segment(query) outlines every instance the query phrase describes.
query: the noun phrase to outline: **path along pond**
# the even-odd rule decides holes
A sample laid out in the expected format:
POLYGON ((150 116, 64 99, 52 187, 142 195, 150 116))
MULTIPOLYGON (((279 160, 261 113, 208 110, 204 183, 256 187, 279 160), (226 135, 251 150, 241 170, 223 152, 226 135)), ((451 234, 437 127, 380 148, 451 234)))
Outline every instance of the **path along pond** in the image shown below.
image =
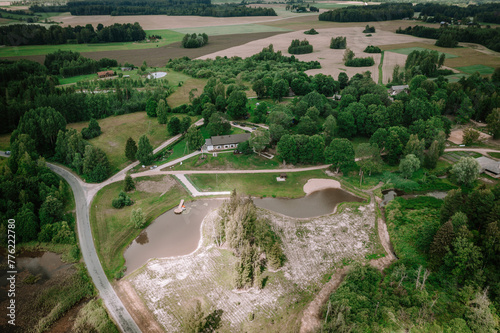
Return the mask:
MULTIPOLYGON (((201 224, 205 216, 211 211, 219 207, 225 201, 221 199, 209 199, 205 200, 198 200, 186 203, 187 208, 181 215, 176 215, 172 209, 160 216, 137 237, 127 249, 124 254, 127 268, 127 274, 142 266, 151 258, 173 257, 190 254, 197 249, 201 237, 200 230, 201 224)), ((296 218, 310 218, 332 213, 337 205, 342 202, 360 202, 364 200, 341 189, 327 189, 314 192, 304 197, 296 199, 270 198, 253 198, 255 206, 296 218)))

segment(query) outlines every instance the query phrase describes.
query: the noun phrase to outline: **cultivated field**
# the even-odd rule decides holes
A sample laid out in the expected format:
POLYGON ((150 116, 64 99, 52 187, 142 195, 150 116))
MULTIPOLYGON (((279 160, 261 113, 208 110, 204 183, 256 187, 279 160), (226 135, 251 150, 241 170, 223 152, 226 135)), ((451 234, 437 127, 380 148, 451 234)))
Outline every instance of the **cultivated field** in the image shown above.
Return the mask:
MULTIPOLYGON (((378 46, 393 43, 405 43, 418 41, 421 39, 411 36, 396 34, 392 32, 380 30, 368 37, 362 32, 364 28, 363 23, 358 23, 356 28, 351 27, 320 29, 315 29, 320 33, 317 35, 307 35, 303 34, 303 30, 287 33, 258 40, 242 45, 199 57, 199 59, 215 58, 217 56, 236 56, 245 57, 260 52, 262 48, 272 43, 275 50, 280 50, 286 55, 291 56, 287 51, 288 47, 293 39, 307 39, 314 48, 314 52, 309 54, 295 55, 296 58, 305 61, 319 61, 323 68, 308 71, 309 76, 319 73, 330 75, 337 79, 339 72, 346 72, 349 77, 361 72, 371 71, 373 80, 378 82, 378 66, 380 62, 381 54, 367 54, 362 51, 369 45, 374 45, 378 46), (331 37, 343 36, 347 37, 347 47, 354 51, 357 57, 364 57, 373 56, 375 61, 375 65, 368 67, 346 67, 343 63, 343 55, 346 50, 334 50, 329 48, 331 37)), ((392 74, 392 69, 395 64, 388 64, 385 69, 392 74)), ((387 78, 384 77, 383 83, 387 83, 387 78)))
POLYGON ((204 237, 198 250, 193 254, 175 258, 154 259, 149 261, 147 265, 126 277, 165 330, 169 332, 178 332, 187 306, 198 299, 207 313, 216 309, 222 309, 222 331, 260 331, 265 327, 265 332, 290 332, 297 331, 300 325, 300 312, 334 269, 351 260, 364 260, 366 256, 374 252, 376 245, 372 240, 375 234, 375 225, 376 217, 373 204, 364 206, 345 208, 344 212, 310 220, 299 220, 261 210, 261 214, 271 220, 273 228, 282 238, 287 261, 282 269, 276 272, 264 272, 265 286, 262 290, 251 289, 242 291, 233 289, 233 269, 236 259, 230 250, 216 247, 212 241, 212 226, 217 216, 217 212, 212 212, 205 218, 202 228, 204 237))

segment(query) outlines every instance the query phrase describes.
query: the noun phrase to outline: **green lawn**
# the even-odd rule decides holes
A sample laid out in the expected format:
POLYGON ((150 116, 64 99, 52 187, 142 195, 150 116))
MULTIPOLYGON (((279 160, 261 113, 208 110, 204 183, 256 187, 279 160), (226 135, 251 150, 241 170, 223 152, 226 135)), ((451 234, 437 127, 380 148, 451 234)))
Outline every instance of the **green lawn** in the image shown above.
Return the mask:
POLYGON ((70 84, 85 80, 91 80, 96 79, 98 78, 95 72, 91 74, 89 74, 74 76, 65 78, 61 77, 59 77, 59 81, 60 85, 70 84))
POLYGON ((456 69, 457 69, 468 74, 474 74, 475 72, 479 72, 479 74, 484 75, 488 75, 493 74, 494 70, 494 68, 487 66, 479 64, 480 65, 476 65, 461 67, 456 67, 456 69))
POLYGON ((496 158, 500 158, 500 153, 494 152, 488 152, 488 156, 489 155, 492 157, 496 158))
POLYGON ((42 55, 57 51, 58 50, 67 50, 81 52, 120 51, 118 50, 146 49, 160 47, 182 40, 184 34, 169 30, 147 30, 145 34, 160 34, 163 38, 156 43, 138 42, 103 43, 89 44, 72 44, 50 45, 30 45, 17 47, 13 46, 8 46, 0 48, 0 57, 11 57, 35 55, 42 55))
MULTIPOLYGON (((99 136, 88 141, 93 145, 103 150, 107 155, 111 165, 111 172, 114 174, 130 163, 126 158, 124 152, 126 141, 130 136, 138 143, 140 136, 146 133, 154 149, 167 139, 171 137, 167 132, 166 125, 162 125, 158 123, 157 119, 148 117, 145 112, 138 112, 129 114, 109 117, 104 119, 98 120, 103 133, 99 136)), ((68 124, 68 128, 74 128, 80 131, 84 127, 88 127, 88 122, 81 122, 77 123, 68 124)), ((180 120, 188 115, 175 114, 180 120)), ((192 117, 193 124, 198 118, 192 117)))
POLYGON ((249 155, 228 153, 220 153, 215 157, 211 154, 205 154, 203 159, 200 154, 187 160, 185 160, 181 166, 176 166, 174 170, 198 170, 196 169, 207 170, 244 169, 250 170, 267 169, 274 169, 279 167, 279 163, 275 158, 271 160, 260 156, 256 154, 249 155))
POLYGON ((0 135, 0 150, 10 150, 10 138, 11 134, 10 133, 8 134, 4 134, 0 135))
POLYGON ((284 182, 279 182, 275 179, 279 176, 280 172, 278 169, 275 173, 253 174, 192 174, 187 176, 200 191, 230 191, 234 189, 239 193, 255 196, 265 196, 269 197, 274 196, 280 197, 297 198, 305 195, 303 188, 308 179, 315 178, 331 178, 326 175, 323 170, 317 170, 302 172, 294 172, 287 173, 288 179, 284 182))
POLYGON ((293 30, 288 29, 258 24, 243 24, 239 25, 214 26, 204 27, 182 28, 172 29, 172 30, 182 34, 205 33, 210 36, 224 35, 237 34, 256 33, 267 32, 288 32, 293 30))
MULTIPOLYGON (((98 192, 91 206, 90 219, 94 243, 104 270, 107 276, 110 280, 123 271, 125 262, 123 255, 124 251, 131 242, 140 234, 141 230, 134 228, 130 221, 130 216, 132 209, 142 208, 146 216, 148 226, 157 217, 178 204, 180 199, 188 199, 189 196, 181 186, 177 184, 167 191, 165 194, 134 191, 128 194, 135 203, 131 206, 126 207, 119 209, 114 209, 111 204, 112 200, 117 197, 123 186, 123 181, 121 181, 107 186, 98 192)), ((142 180, 149 180, 158 181, 162 180, 165 176, 139 178, 136 182, 142 180)))
MULTIPOLYGON (((411 47, 407 48, 404 48, 388 50, 387 51, 401 54, 408 55, 413 51, 432 51, 432 50, 420 47, 411 47)), ((446 59, 457 58, 458 56, 453 54, 445 53, 444 53, 446 59)))
POLYGON ((482 156, 482 154, 476 152, 468 151, 457 151, 455 152, 447 152, 443 154, 443 157, 453 163, 457 162, 461 157, 470 157, 477 158, 482 156))

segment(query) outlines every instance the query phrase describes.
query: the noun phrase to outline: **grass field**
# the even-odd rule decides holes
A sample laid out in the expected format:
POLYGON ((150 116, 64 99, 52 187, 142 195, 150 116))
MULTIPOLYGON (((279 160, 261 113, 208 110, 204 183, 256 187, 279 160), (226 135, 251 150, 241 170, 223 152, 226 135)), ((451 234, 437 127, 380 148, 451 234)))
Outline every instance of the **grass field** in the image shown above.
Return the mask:
POLYGON ((10 148, 10 138, 11 134, 3 134, 1 135, 0 136, 0 150, 9 150, 10 148))
MULTIPOLYGON (((391 49, 388 51, 401 54, 408 55, 412 52, 415 51, 429 51, 432 49, 429 49, 421 47, 409 47, 407 48, 391 49)), ((448 53, 444 53, 446 59, 449 59, 459 57, 456 55, 448 53)), ((442 53, 444 52, 440 52, 440 54, 442 53)))
POLYGON ((192 183, 201 191, 230 191, 234 189, 239 193, 243 193, 247 195, 258 196, 273 196, 281 197, 296 198, 304 196, 303 185, 311 178, 328 178, 323 170, 317 170, 302 172, 287 173, 287 180, 284 182, 277 182, 276 179, 281 172, 277 169, 276 173, 254 174, 192 174, 188 176, 192 183))
POLYGON ((158 34, 163 37, 157 43, 139 42, 100 43, 94 44, 72 44, 50 45, 28 45, 19 47, 11 46, 7 46, 0 48, 0 57, 11 57, 37 55, 43 55, 60 50, 67 50, 79 52, 89 52, 112 51, 126 50, 147 49, 155 48, 165 46, 182 40, 184 34, 169 30, 147 30, 145 34, 158 34))
POLYGON ((479 74, 484 75, 488 75, 493 74, 494 70, 494 68, 488 66, 482 65, 471 65, 473 66, 456 67, 456 69, 457 69, 468 74, 474 74, 475 72, 479 72, 479 74))
POLYGON ((182 165, 174 167, 177 170, 218 170, 241 169, 248 169, 246 170, 255 169, 274 169, 279 167, 279 163, 275 158, 271 160, 260 156, 256 154, 249 155, 237 154, 229 153, 220 153, 215 157, 210 154, 205 154, 203 159, 198 155, 184 161, 182 165))
MULTIPOLYGON (((198 89, 196 95, 201 94, 208 80, 206 79, 201 79, 193 78, 184 74, 178 72, 174 72, 178 78, 178 82, 183 81, 182 86, 177 88, 175 92, 170 95, 167 99, 167 101, 170 107, 176 107, 189 102, 189 92, 194 89, 198 89)), ((173 79, 174 75, 167 75, 167 79, 172 83, 176 81, 173 79)))
POLYGON ((210 36, 224 35, 241 34, 255 33, 268 32, 287 32, 292 30, 288 29, 258 24, 243 24, 239 25, 219 26, 198 27, 188 28, 171 29, 174 31, 184 34, 201 33, 205 33, 210 36))
POLYGON ((496 152, 490 152, 487 154, 491 156, 491 157, 500 159, 500 153, 496 152))
MULTIPOLYGON (((95 246, 108 279, 112 279, 124 269, 125 261, 123 257, 123 253, 127 246, 140 234, 141 230, 134 228, 130 221, 130 216, 132 209, 142 208, 146 216, 148 225, 158 216, 177 205, 180 199, 187 199, 188 195, 182 187, 176 184, 168 190, 165 194, 135 191, 128 194, 135 203, 131 206, 120 209, 114 209, 111 204, 112 200, 116 197, 123 188, 123 182, 118 182, 109 185, 98 192, 91 206, 90 216, 90 220, 95 246)), ((149 180, 158 181, 162 180, 165 176, 137 178, 136 182, 142 180, 149 180)))
POLYGON ((457 162, 460 158, 465 157, 470 157, 477 158, 482 156, 482 154, 476 152, 468 151, 457 151, 455 152, 448 152, 444 154, 443 153, 443 158, 444 158, 452 162, 453 163, 457 162))
MULTIPOLYGON (((156 118, 149 118, 145 112, 138 112, 119 116, 114 116, 99 120, 99 124, 103 133, 99 136, 88 141, 93 145, 100 148, 107 154, 111 167, 111 171, 113 174, 120 170, 130 163, 126 158, 124 154, 125 145, 128 138, 132 137, 137 143, 141 135, 146 133, 154 149, 171 136, 167 134, 166 125, 160 125, 156 118)), ((79 132, 83 128, 88 126, 88 122, 81 122, 77 123, 68 124, 67 127, 77 129, 79 132)), ((186 115, 175 114, 180 119, 186 117, 186 115)), ((198 119, 193 116, 192 123, 198 119)))

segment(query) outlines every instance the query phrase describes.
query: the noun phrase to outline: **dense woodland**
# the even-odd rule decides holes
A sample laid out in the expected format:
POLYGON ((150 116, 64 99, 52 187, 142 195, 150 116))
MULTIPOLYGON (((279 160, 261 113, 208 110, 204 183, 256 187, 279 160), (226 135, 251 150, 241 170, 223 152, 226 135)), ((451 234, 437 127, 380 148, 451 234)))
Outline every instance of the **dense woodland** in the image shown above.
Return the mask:
POLYGON ((319 15, 319 20, 322 21, 347 22, 362 22, 381 21, 394 20, 413 17, 414 13, 414 10, 411 4, 403 4, 386 4, 362 6, 350 6, 325 12, 319 15))
POLYGON ((500 3, 485 3, 474 5, 469 5, 465 7, 455 5, 451 5, 436 3, 422 3, 414 6, 415 12, 420 12, 420 18, 428 22, 437 22, 446 21, 448 22, 460 20, 462 24, 468 24, 469 22, 500 23, 500 3))
POLYGON ((105 27, 99 23, 96 30, 90 23, 84 26, 70 27, 62 27, 58 25, 51 25, 48 29, 40 25, 29 25, 23 24, 5 25, 0 27, 0 45, 20 46, 25 45, 39 45, 70 44, 95 43, 124 42, 140 41, 146 39, 146 34, 138 22, 131 24, 122 24, 116 23, 110 26, 105 27))
POLYGON ((453 47, 457 45, 457 42, 467 42, 480 44, 494 51, 500 51, 500 28, 482 28, 473 26, 465 28, 457 27, 450 27, 432 28, 417 25, 413 27, 408 27, 404 29, 399 28, 396 33, 412 35, 414 36, 428 38, 437 39, 436 45, 446 47, 453 47))
POLYGON ((69 12, 73 15, 111 15, 115 16, 126 15, 190 15, 207 16, 224 17, 247 16, 276 16, 275 11, 271 8, 251 8, 244 5, 236 4, 211 5, 211 0, 136 0, 129 1, 119 0, 114 1, 110 0, 104 1, 70 1, 66 5, 56 6, 31 6, 29 9, 35 12, 69 12))

